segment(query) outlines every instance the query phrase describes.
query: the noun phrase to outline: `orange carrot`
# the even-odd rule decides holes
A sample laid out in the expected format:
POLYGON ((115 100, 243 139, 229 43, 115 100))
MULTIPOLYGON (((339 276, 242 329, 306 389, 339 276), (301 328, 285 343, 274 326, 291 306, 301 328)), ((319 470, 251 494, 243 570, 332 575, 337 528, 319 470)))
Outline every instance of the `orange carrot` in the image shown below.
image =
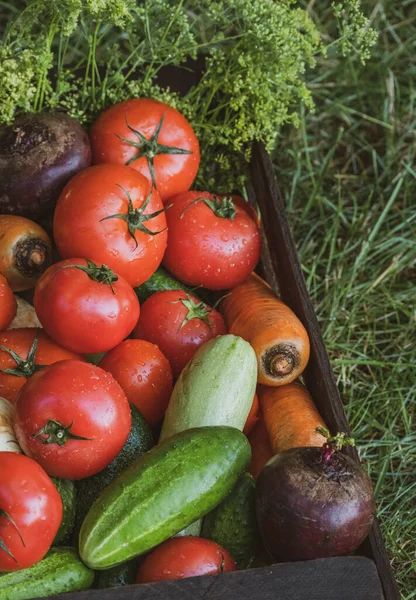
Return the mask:
POLYGON ((0 215, 0 272, 7 280, 10 287, 13 291, 23 291, 34 287, 37 280, 50 264, 52 250, 50 238, 40 226, 26 218, 13 215, 0 215))
POLYGON ((284 386, 276 388, 265 386, 258 386, 259 401, 270 443, 274 454, 291 448, 313 446, 322 446, 326 440, 322 435, 316 432, 317 427, 327 427, 315 406, 312 398, 306 388, 298 381, 284 386))
POLYGON ((251 461, 248 470, 254 478, 258 477, 263 467, 273 455, 263 417, 260 416, 259 420, 254 428, 247 437, 251 445, 252 455, 251 461))
POLYGON ((248 416, 244 427, 243 432, 246 436, 250 433, 257 423, 260 417, 260 410, 258 398, 257 394, 255 394, 250 412, 248 416))
POLYGON ((306 330, 291 309, 278 299, 266 282, 254 273, 242 284, 233 289, 229 295, 222 300, 221 311, 224 316, 229 332, 239 336, 248 341, 256 352, 258 363, 258 382, 270 386, 280 386, 291 382, 299 376, 307 365, 310 349, 309 340, 306 330))

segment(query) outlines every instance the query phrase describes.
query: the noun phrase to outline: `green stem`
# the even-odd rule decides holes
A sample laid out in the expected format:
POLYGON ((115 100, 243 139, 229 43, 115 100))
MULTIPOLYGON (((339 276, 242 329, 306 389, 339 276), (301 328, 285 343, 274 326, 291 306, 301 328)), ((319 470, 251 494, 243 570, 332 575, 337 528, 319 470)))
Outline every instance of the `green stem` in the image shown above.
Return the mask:
POLYGON ((32 435, 33 439, 38 439, 42 444, 47 445, 55 443, 63 447, 68 440, 73 440, 90 441, 94 438, 90 438, 74 435, 70 431, 74 423, 73 421, 67 426, 65 426, 59 422, 51 419, 48 419, 44 427, 40 428, 36 434, 32 435))

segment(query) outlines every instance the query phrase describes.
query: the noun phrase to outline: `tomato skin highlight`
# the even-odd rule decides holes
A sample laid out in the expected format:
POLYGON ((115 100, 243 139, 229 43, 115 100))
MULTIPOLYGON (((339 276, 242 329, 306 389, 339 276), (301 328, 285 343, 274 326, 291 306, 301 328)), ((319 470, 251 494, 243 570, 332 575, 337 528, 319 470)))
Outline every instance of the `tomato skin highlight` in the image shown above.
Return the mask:
POLYGON ((75 352, 93 354, 108 351, 129 335, 137 322, 140 312, 140 307, 135 292, 125 279, 119 276, 117 280, 110 284, 101 283, 90 279, 89 275, 76 266, 88 267, 85 259, 67 259, 52 265, 40 278, 35 289, 34 303, 37 314, 46 332, 61 345, 75 352))
POLYGON ((163 418, 172 392, 173 384, 172 371, 168 360, 156 345, 144 340, 130 339, 123 342, 108 352, 100 362, 99 366, 113 375, 125 393, 130 403, 136 406, 148 423, 154 428, 163 418))
POLYGON ((145 301, 141 308, 141 315, 133 333, 133 338, 146 340, 157 345, 169 361, 171 365, 174 378, 177 378, 182 370, 191 359, 202 344, 219 335, 225 335, 227 331, 222 315, 215 309, 210 310, 207 317, 209 324, 200 318, 193 318, 182 326, 188 314, 188 310, 182 302, 188 298, 194 303, 200 302, 198 299, 181 291, 174 290, 157 292, 145 301))
POLYGON ((127 398, 119 385, 109 373, 92 364, 73 360, 66 360, 54 364, 39 371, 21 389, 15 404, 14 429, 20 445, 25 453, 35 459, 49 475, 65 479, 81 479, 92 475, 102 470, 115 458, 124 445, 131 430, 131 413, 127 398), (46 440, 47 436, 39 434, 49 421, 55 421, 70 429, 70 434, 88 439, 68 439, 62 446, 57 443, 42 443, 41 439, 46 440))
POLYGON ((39 464, 30 458, 26 456, 12 452, 0 452, 0 510, 5 512, 13 519, 24 541, 24 546, 16 528, 4 515, 0 517, 0 538, 9 551, 13 554, 15 560, 0 548, 0 572, 7 572, 14 571, 29 567, 41 560, 50 548, 61 523, 63 511, 61 497, 51 480, 39 464))
POLYGON ((163 202, 172 196, 189 189, 197 173, 200 160, 199 143, 191 126, 184 116, 173 108, 159 101, 145 98, 136 98, 117 103, 102 113, 91 128, 90 137, 94 164, 107 163, 125 165, 131 160, 130 166, 152 182, 148 161, 145 156, 133 160, 140 150, 124 141, 120 137, 141 145, 140 136, 131 129, 136 130, 149 141, 163 117, 164 119, 157 141, 162 145, 183 149, 190 154, 157 154, 154 158, 155 186, 163 202))
POLYGON ((227 550, 210 540, 198 537, 188 536, 178 536, 165 541, 148 555, 140 567, 136 583, 150 583, 158 581, 178 579, 238 570, 236 564, 227 550))
POLYGON ((16 315, 17 309, 17 303, 14 295, 5 277, 0 274, 0 331, 5 330, 10 324, 16 315))
MULTIPOLYGON (((62 360, 74 359, 83 361, 83 357, 76 353, 70 351, 54 342, 42 329, 28 327, 14 329, 0 333, 0 345, 13 351, 24 360, 26 360, 34 342, 37 333, 38 339, 38 343, 34 359, 35 365, 49 365, 62 360)), ((4 350, 0 350, 0 395, 11 402, 15 401, 20 390, 29 377, 23 375, 19 376, 9 374, 1 372, 4 369, 15 369, 18 365, 12 356, 4 350)))
MULTIPOLYGON (((145 177, 133 169, 125 166, 104 164, 87 168, 70 180, 60 196, 55 210, 53 228, 56 245, 62 258, 80 257, 91 260, 99 265, 104 264, 112 269, 134 287, 146 281, 155 271, 161 262, 167 244, 166 218, 164 212, 143 222, 143 224, 153 235, 136 228, 133 239, 125 220, 113 215, 128 215, 130 195, 133 209, 140 209, 145 203, 151 191, 151 186, 145 177)), ((163 209, 163 204, 156 190, 152 190, 150 200, 143 213, 145 217, 163 209)))
POLYGON ((162 264, 177 278, 188 285, 199 286, 214 290, 230 289, 243 282, 250 274, 255 267, 260 257, 261 244, 260 231, 252 209, 243 205, 244 200, 236 202, 235 197, 225 196, 216 196, 208 192, 188 191, 172 199, 172 205, 166 212, 169 235, 167 247, 162 264), (219 217, 203 200, 216 204, 226 202, 227 197, 230 203, 231 217, 219 217))

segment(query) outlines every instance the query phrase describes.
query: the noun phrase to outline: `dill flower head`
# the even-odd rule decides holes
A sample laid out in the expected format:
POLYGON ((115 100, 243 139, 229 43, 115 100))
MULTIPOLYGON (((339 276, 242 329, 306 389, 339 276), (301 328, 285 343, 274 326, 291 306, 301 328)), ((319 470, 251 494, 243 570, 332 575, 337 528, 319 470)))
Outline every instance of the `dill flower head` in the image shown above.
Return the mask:
POLYGON ((314 67, 317 56, 324 55, 328 46, 344 54, 356 53, 362 60, 368 59, 376 36, 361 11, 359 0, 336 1, 333 5, 333 13, 339 24, 340 37, 325 44, 317 28, 306 11, 296 6, 293 0, 205 0, 195 3, 189 0, 153 0, 149 2, 130 0, 29 0, 16 15, 16 2, 10 1, 10 11, 4 10, 3 40, 0 46, 0 122, 11 122, 17 113, 35 110, 64 110, 84 123, 91 122, 99 112, 109 105, 132 96, 150 96, 171 104, 186 115, 197 132, 202 150, 202 166, 198 183, 213 186, 219 191, 242 186, 252 141, 261 140, 270 149, 273 145, 278 128, 285 123, 297 124, 300 106, 313 107, 313 100, 305 82, 306 69, 314 67), (199 57, 203 75, 183 96, 160 86, 159 76, 165 66, 188 66, 199 57))

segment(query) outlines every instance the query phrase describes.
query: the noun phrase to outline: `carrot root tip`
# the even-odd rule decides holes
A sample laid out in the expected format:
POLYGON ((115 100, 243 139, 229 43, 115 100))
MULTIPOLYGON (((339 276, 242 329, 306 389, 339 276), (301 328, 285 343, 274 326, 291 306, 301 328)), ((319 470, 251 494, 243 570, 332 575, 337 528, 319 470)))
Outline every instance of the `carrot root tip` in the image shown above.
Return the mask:
POLYGON ((262 365, 265 373, 269 376, 275 379, 280 379, 289 376, 299 363, 299 353, 293 344, 278 344, 268 349, 262 358, 262 365))
POLYGON ((16 245, 14 251, 14 268, 24 277, 35 277, 40 275, 50 263, 50 249, 47 243, 41 239, 28 237, 20 240, 16 245))

